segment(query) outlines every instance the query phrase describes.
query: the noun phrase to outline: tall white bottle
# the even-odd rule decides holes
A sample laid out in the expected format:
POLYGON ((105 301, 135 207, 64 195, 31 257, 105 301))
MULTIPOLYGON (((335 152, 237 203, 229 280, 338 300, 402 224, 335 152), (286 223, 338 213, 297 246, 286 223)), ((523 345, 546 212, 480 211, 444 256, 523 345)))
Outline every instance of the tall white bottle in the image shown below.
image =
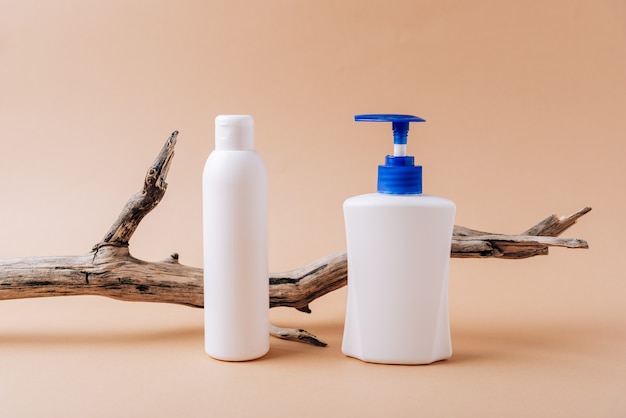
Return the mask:
POLYGON ((215 120, 215 149, 208 158, 203 173, 203 218, 205 349, 208 355, 219 360, 235 361, 251 360, 265 355, 269 349, 268 211, 268 186, 266 169, 260 156, 254 149, 254 122, 252 117, 245 115, 220 115, 215 120))
POLYGON ((456 207, 452 201, 439 197, 422 194, 422 166, 414 166, 414 157, 406 155, 406 142, 410 122, 424 122, 414 115, 356 115, 355 121, 392 122, 394 137, 394 156, 386 156, 386 164, 378 167, 378 192, 349 198, 343 203, 347 239, 348 285, 347 309, 342 347, 343 354, 368 362, 392 364, 426 364, 448 358, 452 355, 448 310, 448 276, 451 242, 456 207))

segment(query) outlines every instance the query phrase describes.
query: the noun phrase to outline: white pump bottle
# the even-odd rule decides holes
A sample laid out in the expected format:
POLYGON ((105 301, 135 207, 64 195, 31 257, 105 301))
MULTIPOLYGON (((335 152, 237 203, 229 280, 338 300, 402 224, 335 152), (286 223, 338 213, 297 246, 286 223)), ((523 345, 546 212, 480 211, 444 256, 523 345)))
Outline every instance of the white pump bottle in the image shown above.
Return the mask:
POLYGON ((426 364, 448 358, 452 355, 448 310, 448 269, 456 204, 444 198, 422 194, 422 167, 414 165, 413 156, 406 156, 406 141, 410 122, 424 122, 415 115, 356 115, 355 121, 392 122, 394 134, 394 156, 386 156, 386 164, 378 167, 378 192, 349 198, 343 203, 347 239, 348 285, 347 309, 342 346, 343 354, 368 362, 392 364, 426 364))
POLYGON ((205 348, 208 355, 219 360, 240 361, 256 359, 266 354, 269 348, 268 210, 268 184, 266 168, 260 156, 254 149, 254 122, 252 117, 245 115, 220 115, 215 120, 215 149, 208 158, 203 171, 203 221, 205 348))

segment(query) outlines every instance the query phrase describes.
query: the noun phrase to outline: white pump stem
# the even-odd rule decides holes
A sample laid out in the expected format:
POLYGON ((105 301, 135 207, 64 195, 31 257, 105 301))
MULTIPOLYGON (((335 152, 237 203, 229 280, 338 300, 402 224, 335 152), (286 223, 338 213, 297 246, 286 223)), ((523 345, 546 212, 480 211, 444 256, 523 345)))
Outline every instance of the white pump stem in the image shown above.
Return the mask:
POLYGON ((394 144, 394 156, 406 156, 406 144, 394 144))

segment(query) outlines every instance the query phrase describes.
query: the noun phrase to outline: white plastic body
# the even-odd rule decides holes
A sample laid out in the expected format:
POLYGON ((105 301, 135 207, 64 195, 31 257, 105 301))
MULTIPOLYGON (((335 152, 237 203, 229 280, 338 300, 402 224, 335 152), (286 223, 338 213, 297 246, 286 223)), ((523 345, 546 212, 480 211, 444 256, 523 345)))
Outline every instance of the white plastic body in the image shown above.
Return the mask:
POLYGON ((348 290, 347 308, 342 347, 343 354, 368 362, 391 364, 427 364, 452 356, 448 308, 448 277, 451 243, 456 206, 452 201, 439 197, 427 195, 394 195, 375 193, 348 198, 343 204, 347 238, 348 290))
POLYGON ((227 131, 224 139, 231 144, 220 144, 216 119, 216 149, 210 154, 203 171, 203 218, 205 347, 207 354, 216 359, 230 361, 242 361, 255 359, 267 354, 269 347, 268 215, 268 188, 266 168, 259 154, 253 150, 251 141, 244 141, 244 146, 231 141, 227 131))

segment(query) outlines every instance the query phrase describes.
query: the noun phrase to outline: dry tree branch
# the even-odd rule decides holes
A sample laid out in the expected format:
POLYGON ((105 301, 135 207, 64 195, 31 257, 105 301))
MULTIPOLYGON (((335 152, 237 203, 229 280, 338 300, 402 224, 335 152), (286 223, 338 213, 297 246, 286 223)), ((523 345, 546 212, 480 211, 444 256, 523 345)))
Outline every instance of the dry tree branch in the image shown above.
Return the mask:
MULTIPOLYGON (((130 198, 117 219, 101 242, 97 243, 91 252, 82 255, 61 257, 32 257, 0 259, 0 300, 73 295, 98 295, 126 301, 171 303, 203 308, 203 269, 183 265, 178 262, 178 254, 173 254, 160 262, 147 262, 134 258, 129 252, 129 241, 144 216, 158 205, 167 188, 166 177, 171 164, 178 132, 173 132, 148 170, 142 190, 130 198)), ((547 254, 550 246, 573 248, 589 248, 585 240, 571 238, 557 238, 592 208, 586 207, 567 217, 550 216, 520 235, 492 234, 455 225, 450 257, 518 259, 547 254)), ((310 314, 309 304, 318 298, 347 284, 347 264, 345 251, 329 255, 302 267, 285 272, 270 274, 270 307, 291 307, 310 314)), ((275 337, 325 346, 318 338, 304 330, 286 328, 270 325, 270 331, 275 337)))
POLYGON ((174 149, 177 139, 178 131, 174 131, 166 142, 155 160, 149 169, 145 177, 143 189, 131 197, 114 223, 103 239, 94 249, 107 244, 127 246, 131 237, 141 221, 151 210, 155 208, 164 196, 167 186, 166 179, 174 154, 174 149))

